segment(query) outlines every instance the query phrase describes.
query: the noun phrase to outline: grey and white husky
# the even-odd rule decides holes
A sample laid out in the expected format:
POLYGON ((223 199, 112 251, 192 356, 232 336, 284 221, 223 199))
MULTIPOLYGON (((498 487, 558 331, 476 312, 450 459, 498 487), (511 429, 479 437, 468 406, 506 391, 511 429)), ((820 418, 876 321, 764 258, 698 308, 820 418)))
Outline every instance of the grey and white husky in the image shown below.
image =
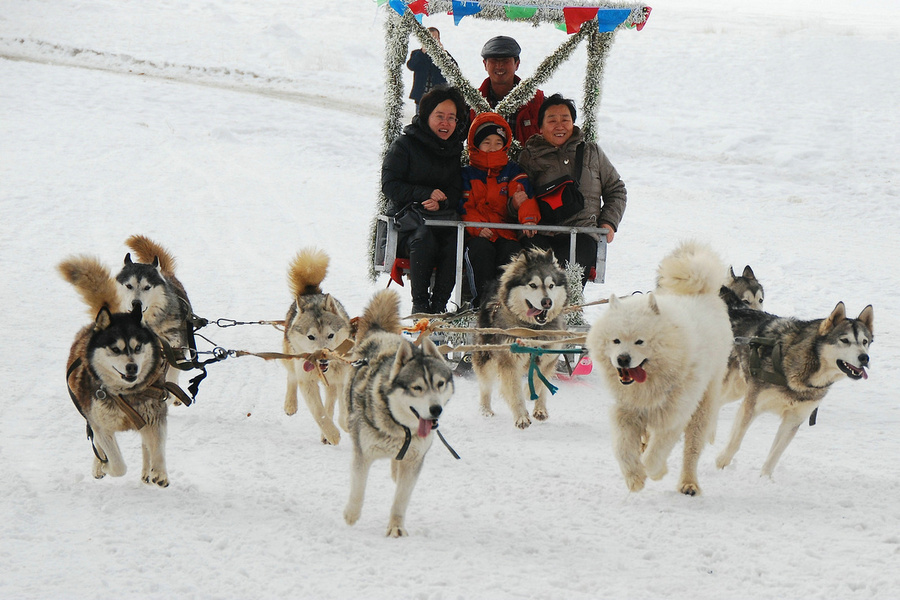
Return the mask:
MULTIPOLYGON (((330 294, 323 294, 320 285, 326 275, 329 262, 328 254, 313 248, 306 248, 297 253, 289 268, 289 285, 294 299, 286 315, 283 345, 286 354, 312 354, 326 350, 335 350, 349 338, 351 333, 351 321, 342 304, 330 294)), ((321 441, 325 444, 338 444, 341 436, 333 421, 336 401, 345 397, 343 393, 348 366, 340 360, 330 361, 324 357, 310 357, 310 359, 294 359, 282 361, 287 371, 287 385, 284 408, 286 414, 293 415, 297 412, 298 386, 313 417, 321 431, 321 441), (320 393, 320 383, 325 386, 325 404, 320 393)), ((340 413, 341 428, 348 431, 346 406, 342 406, 340 413)))
POLYGON ((763 286, 756 277, 751 267, 746 265, 740 277, 736 276, 732 267, 729 268, 729 279, 726 284, 747 307, 758 310, 762 310, 765 296, 763 286))
MULTIPOLYGON (((480 328, 508 328, 523 327, 536 330, 558 330, 565 329, 562 313, 567 304, 566 274, 558 265, 551 251, 529 249, 522 252, 504 267, 498 284, 486 297, 479 308, 478 323, 480 328)), ((494 381, 500 379, 500 389, 512 412, 516 428, 524 429, 532 425, 525 402, 526 386, 522 379, 529 369, 530 355, 512 353, 504 350, 473 351, 473 366, 479 382, 482 415, 492 416, 491 399, 494 381)), ((515 341, 515 336, 499 334, 475 334, 476 345, 508 344, 515 341)), ((547 390, 541 385, 532 415, 541 422, 549 417, 546 402, 547 390)), ((558 357, 554 354, 546 354, 538 358, 538 367, 547 379, 553 374, 558 357)))
POLYGON ((873 339, 874 310, 871 305, 866 306, 856 319, 847 317, 844 304, 840 301, 827 318, 806 321, 780 317, 748 308, 735 294, 724 288, 721 293, 727 304, 738 357, 730 366, 728 395, 744 397, 735 418, 729 442, 717 458, 716 465, 721 469, 730 464, 753 420, 764 411, 781 415, 781 423, 761 472, 765 476, 771 476, 778 461, 804 421, 810 419, 834 383, 845 378, 856 380, 866 379, 870 360, 869 349, 873 339))
POLYGON ((439 418, 454 391, 453 375, 449 366, 428 337, 423 338, 420 348, 400 336, 399 297, 393 290, 384 290, 375 295, 360 318, 354 355, 356 359, 347 386, 350 434, 353 442, 350 496, 344 511, 344 519, 350 526, 357 522, 361 513, 369 470, 375 459, 391 458, 391 474, 396 486, 387 532, 388 537, 406 536, 405 514, 426 454, 433 441, 439 418))
POLYGON ((138 305, 129 313, 112 313, 110 308, 118 303, 116 286, 108 270, 95 259, 83 256, 69 259, 59 265, 59 269, 65 279, 74 285, 96 315, 95 321, 79 332, 71 348, 67 370, 67 383, 72 400, 87 422, 87 434, 94 447, 93 476, 99 479, 108 474, 115 477, 124 475, 127 469, 114 434, 121 431, 138 430, 141 434, 143 463, 141 477, 144 482, 164 487, 169 485, 165 459, 166 423, 167 411, 165 381, 166 364, 161 355, 157 336, 142 323, 142 314, 138 305))
MULTIPOLYGON (((159 244, 142 235, 133 235, 126 240, 126 245, 136 254, 138 262, 133 261, 130 253, 125 256, 123 267, 115 278, 119 286, 120 311, 129 311, 139 303, 143 316, 143 323, 172 349, 174 359, 178 364, 190 358, 186 352, 192 332, 192 308, 184 287, 175 275, 175 257, 159 244)), ((177 384, 179 369, 173 368, 168 370, 168 380, 177 384)))

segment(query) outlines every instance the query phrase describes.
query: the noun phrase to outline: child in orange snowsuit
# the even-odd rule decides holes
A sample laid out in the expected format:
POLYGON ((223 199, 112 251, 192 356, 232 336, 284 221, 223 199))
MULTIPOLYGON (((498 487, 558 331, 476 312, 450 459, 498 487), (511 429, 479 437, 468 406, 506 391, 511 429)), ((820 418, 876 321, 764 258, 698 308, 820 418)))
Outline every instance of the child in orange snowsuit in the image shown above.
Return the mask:
MULTIPOLYGON (((518 164, 508 159, 507 153, 512 137, 509 125, 497 113, 483 112, 474 119, 468 134, 469 165, 463 168, 463 192, 461 212, 465 221, 496 223, 510 223, 537 224, 540 219, 540 213, 526 173, 518 164)), ((474 293, 473 306, 478 306, 490 285, 497 277, 502 267, 522 249, 516 230, 485 227, 467 227, 467 233, 465 258, 471 289, 474 293)))

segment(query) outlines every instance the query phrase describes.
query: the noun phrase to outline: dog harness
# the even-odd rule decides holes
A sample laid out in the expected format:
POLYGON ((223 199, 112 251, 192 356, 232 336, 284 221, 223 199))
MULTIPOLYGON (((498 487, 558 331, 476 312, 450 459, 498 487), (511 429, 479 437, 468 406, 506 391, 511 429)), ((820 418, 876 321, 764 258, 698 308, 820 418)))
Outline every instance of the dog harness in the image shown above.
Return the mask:
MULTIPOLYGON (((789 387, 783 367, 783 356, 782 343, 774 338, 754 337, 747 337, 739 336, 734 338, 734 344, 749 346, 749 371, 751 375, 763 381, 784 387, 789 387), (771 348, 772 371, 763 370, 760 354, 760 347, 771 348)), ((810 414, 809 425, 814 427, 817 418, 818 406, 810 414)))

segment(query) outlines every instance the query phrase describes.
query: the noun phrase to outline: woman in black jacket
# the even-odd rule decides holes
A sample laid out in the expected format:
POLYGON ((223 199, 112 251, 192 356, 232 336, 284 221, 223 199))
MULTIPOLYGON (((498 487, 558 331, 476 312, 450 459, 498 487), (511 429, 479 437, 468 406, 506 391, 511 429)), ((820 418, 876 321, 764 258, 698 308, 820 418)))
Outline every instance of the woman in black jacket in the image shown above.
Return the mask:
MULTIPOLYGON (((402 215, 410 211, 431 219, 457 219, 461 193, 461 164, 462 142, 465 137, 467 108, 461 95, 453 88, 438 86, 421 98, 418 114, 391 145, 384 159, 382 169, 382 191, 389 201, 392 216, 402 215)), ((444 313, 455 282, 456 250, 456 229, 447 227, 428 227, 420 220, 405 218, 402 222, 398 243, 398 255, 409 255, 413 312, 444 313), (433 271, 435 277, 433 289, 429 292, 429 285, 433 271)))

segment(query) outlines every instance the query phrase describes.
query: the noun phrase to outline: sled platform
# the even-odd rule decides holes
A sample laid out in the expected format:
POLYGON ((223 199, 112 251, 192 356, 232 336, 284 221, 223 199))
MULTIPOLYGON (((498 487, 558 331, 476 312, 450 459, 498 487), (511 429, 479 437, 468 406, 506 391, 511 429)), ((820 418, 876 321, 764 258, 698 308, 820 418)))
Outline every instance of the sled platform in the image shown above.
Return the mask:
MULTIPOLYGON (((425 219, 427 226, 457 228, 456 281, 453 294, 453 301, 460 306, 462 296, 464 265, 464 244, 466 227, 489 227, 494 229, 535 230, 539 232, 566 233, 570 234, 570 249, 569 262, 574 263, 578 233, 597 234, 599 238, 597 245, 597 254, 593 277, 589 277, 589 281, 600 284, 604 283, 607 255, 606 227, 580 227, 477 222, 467 221, 433 220, 425 219)), ((388 273, 393 281, 403 286, 402 276, 409 273, 409 259, 396 256, 399 237, 395 224, 395 220, 392 216, 378 215, 376 223, 374 261, 374 272, 379 273, 388 273)))

